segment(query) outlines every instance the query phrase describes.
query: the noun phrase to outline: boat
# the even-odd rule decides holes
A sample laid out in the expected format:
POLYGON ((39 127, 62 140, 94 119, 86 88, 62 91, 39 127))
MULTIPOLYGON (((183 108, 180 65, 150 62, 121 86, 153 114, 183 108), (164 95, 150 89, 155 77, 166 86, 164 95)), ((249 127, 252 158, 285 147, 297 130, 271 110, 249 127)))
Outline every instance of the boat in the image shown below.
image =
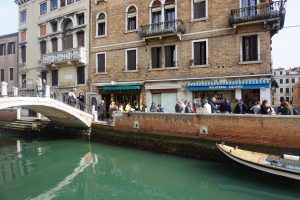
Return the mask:
POLYGON ((281 177, 291 180, 300 181, 300 157, 298 156, 283 154, 282 156, 270 155, 258 152, 249 151, 240 149, 237 147, 231 147, 222 143, 220 144, 216 144, 220 151, 232 160, 242 165, 262 172, 281 177))

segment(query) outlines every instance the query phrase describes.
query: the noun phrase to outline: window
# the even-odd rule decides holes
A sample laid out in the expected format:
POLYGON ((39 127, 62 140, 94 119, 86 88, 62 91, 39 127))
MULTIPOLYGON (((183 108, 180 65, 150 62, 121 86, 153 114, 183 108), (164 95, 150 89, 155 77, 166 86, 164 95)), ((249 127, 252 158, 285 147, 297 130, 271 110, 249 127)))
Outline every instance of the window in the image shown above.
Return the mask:
POLYGON ((276 75, 276 72, 274 72, 274 75, 276 75))
POLYGON ((64 29, 63 46, 64 51, 66 49, 74 48, 73 47, 73 35, 71 31, 71 30, 73 26, 73 24, 71 20, 69 18, 66 22, 65 20, 64 29))
POLYGON ((2 56, 6 54, 5 51, 6 53, 6 44, 0 44, 0 56, 2 56))
POLYGON ((283 93, 283 88, 280 88, 280 93, 283 93))
POLYGON ((136 30, 137 28, 137 11, 135 6, 130 6, 132 7, 129 7, 126 13, 127 22, 126 20, 127 27, 126 30, 129 31, 136 30))
POLYGON ((46 28, 46 24, 42 24, 41 26, 40 24, 40 37, 42 37, 46 36, 47 33, 46 28))
POLYGON ((98 54, 97 55, 97 68, 96 72, 99 73, 105 73, 106 71, 106 54, 104 53, 100 53, 98 54))
POLYGON ((286 93, 289 94, 290 93, 290 89, 288 88, 286 88, 286 93))
POLYGON ((290 83, 289 82, 289 79, 286 79, 286 84, 290 83))
POLYGON ((102 13, 98 16, 97 23, 97 36, 105 36, 106 34, 106 17, 104 13, 102 13))
POLYGON ((172 46, 165 46, 165 67, 176 67, 176 46, 174 45, 172 46))
POLYGON ((77 84, 85 84, 85 73, 84 66, 79 66, 81 67, 77 67, 77 84))
POLYGON ((40 4, 40 15, 43 15, 47 13, 47 2, 44 2, 40 4))
POLYGON ((54 52, 58 51, 58 42, 57 38, 52 38, 54 39, 51 39, 52 48, 52 52, 54 52))
POLYGON ((58 86, 58 70, 53 70, 51 71, 52 75, 52 86, 58 86))
POLYGON ((21 81, 23 86, 21 87, 25 86, 26 82, 26 74, 21 74, 21 81))
POLYGON ((153 47, 155 48, 151 48, 151 68, 153 69, 162 68, 162 48, 160 47, 153 47))
POLYGON ((60 0, 60 7, 64 7, 65 5, 65 0, 60 0))
POLYGON ((27 15, 27 11, 25 10, 23 11, 21 11, 20 14, 20 21, 21 23, 26 21, 27 15))
POLYGON ((27 46, 23 45, 21 47, 21 62, 24 63, 26 62, 26 47, 27 46))
POLYGON ((51 21, 50 24, 51 24, 52 32, 57 32, 58 28, 57 30, 57 21, 51 21))
POLYGON ((21 32, 20 30, 20 42, 23 43, 21 42, 26 42, 26 30, 22 30, 21 32))
POLYGON ((126 69, 124 70, 128 71, 137 70, 137 49, 129 49, 127 50, 126 51, 126 67, 125 67, 126 69))
POLYGON ((292 82, 293 83, 295 83, 295 79, 293 77, 292 82))
POLYGON ((192 6, 193 7, 192 10, 192 15, 193 19, 197 19, 206 18, 208 13, 207 12, 207 0, 191 0, 193 1, 192 6))
POLYGON ((283 79, 280 79, 280 84, 283 84, 283 79))
POLYGON ((41 54, 46 54, 46 48, 47 50, 46 45, 46 41, 41 41, 40 44, 40 50, 41 54))
POLYGON ((4 80, 4 69, 2 69, 0 70, 1 74, 1 82, 5 81, 4 80))
POLYGON ((14 69, 12 68, 10 68, 10 75, 9 73, 10 77, 10 81, 13 81, 14 79, 14 69))
POLYGON ((84 23, 84 13, 79 14, 77 15, 77 19, 78 25, 83 25, 84 23))
POLYGON ((198 41, 194 41, 193 44, 193 60, 192 64, 193 66, 202 65, 207 65, 208 63, 208 44, 207 46, 208 40, 200 40, 198 41))
POLYGON ((255 16, 256 12, 257 12, 256 8, 253 6, 256 6, 258 2, 256 1, 258 0, 242 0, 242 5, 241 5, 243 9, 241 14, 245 17, 250 16, 255 16), (253 9, 254 7, 255 9, 253 9))
POLYGON ((9 42, 8 45, 8 54, 10 55, 11 54, 15 54, 15 42, 9 42))
POLYGON ((77 33, 77 39, 78 47, 84 47, 85 46, 84 42, 85 44, 84 35, 84 31, 81 31, 77 33))
POLYGON ((284 74, 282 73, 284 72, 280 71, 280 75, 284 74))
POLYGON ((258 36, 256 35, 253 35, 249 36, 243 36, 242 39, 242 61, 257 61, 258 59, 258 36))
POLYGON ((58 8, 58 0, 50 0, 50 10, 54 10, 58 8))
POLYGON ((67 0, 67 5, 75 3, 74 2, 74 0, 67 0))

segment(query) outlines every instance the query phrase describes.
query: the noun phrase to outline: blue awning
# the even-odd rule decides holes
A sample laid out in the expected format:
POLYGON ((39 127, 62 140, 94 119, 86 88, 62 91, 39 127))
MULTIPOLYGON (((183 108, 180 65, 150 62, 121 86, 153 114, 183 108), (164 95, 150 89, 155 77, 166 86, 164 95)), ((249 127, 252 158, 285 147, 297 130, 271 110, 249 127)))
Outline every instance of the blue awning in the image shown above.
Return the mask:
POLYGON ((142 87, 139 85, 120 85, 116 86, 103 86, 103 90, 138 90, 142 87))
POLYGON ((266 88, 270 88, 270 81, 268 80, 244 80, 242 81, 226 81, 221 82, 217 81, 211 82, 190 82, 187 87, 188 90, 191 91, 212 90, 224 90, 243 89, 253 89, 266 88))

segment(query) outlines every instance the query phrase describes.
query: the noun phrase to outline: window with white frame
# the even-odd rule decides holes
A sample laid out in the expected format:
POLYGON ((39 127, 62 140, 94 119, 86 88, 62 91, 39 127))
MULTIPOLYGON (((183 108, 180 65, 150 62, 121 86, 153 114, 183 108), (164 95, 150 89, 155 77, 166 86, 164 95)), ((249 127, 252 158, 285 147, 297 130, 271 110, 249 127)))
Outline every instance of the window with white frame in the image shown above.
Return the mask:
POLYGON ((137 57, 138 53, 137 55, 137 49, 128 49, 126 50, 126 54, 125 61, 126 59, 125 70, 128 71, 132 71, 137 70, 137 61, 138 61, 137 57))
POLYGON ((97 19, 97 36, 105 36, 106 34, 106 15, 104 13, 100 13, 97 19))
POLYGON ((247 35, 241 37, 241 54, 242 52, 241 60, 242 62, 251 61, 258 61, 259 59, 259 39, 258 35, 247 35))
POLYGON ((155 47, 151 48, 151 68, 154 69, 162 68, 162 47, 155 47))
POLYGON ((67 0, 67 5, 75 3, 74 2, 74 0, 67 0))
POLYGON ((165 62, 164 63, 166 68, 172 67, 176 67, 177 63, 176 65, 176 47, 175 45, 171 45, 169 46, 165 46, 164 49, 164 55, 165 59, 164 57, 165 62))
POLYGON ((47 2, 44 2, 40 4, 40 15, 43 15, 47 13, 47 2))
POLYGON ((151 65, 150 65, 152 69, 167 68, 175 67, 177 66, 176 55, 176 46, 174 45, 167 45, 169 46, 159 47, 155 47, 151 48, 151 65))
POLYGON ((208 0, 192 0, 192 19, 196 19, 207 18, 208 14, 208 0))
POLYGON ((96 62, 97 64, 96 69, 96 73, 105 73, 106 71, 106 53, 97 53, 96 56, 97 56, 96 60, 97 58, 96 62))
POLYGON ((51 11, 57 9, 58 7, 58 0, 50 0, 50 9, 51 11))
POLYGON ((20 12, 20 21, 21 23, 26 21, 27 17, 27 12, 28 11, 24 10, 20 12))
POLYGON ((206 38, 205 40, 201 40, 193 41, 193 45, 192 50, 193 54, 191 55, 193 56, 192 61, 192 65, 194 66, 207 65, 208 63, 208 41, 206 38))
POLYGON ((135 6, 130 6, 126 12, 126 31, 130 31, 137 30, 137 25, 138 27, 137 22, 138 24, 137 19, 137 10, 135 6))

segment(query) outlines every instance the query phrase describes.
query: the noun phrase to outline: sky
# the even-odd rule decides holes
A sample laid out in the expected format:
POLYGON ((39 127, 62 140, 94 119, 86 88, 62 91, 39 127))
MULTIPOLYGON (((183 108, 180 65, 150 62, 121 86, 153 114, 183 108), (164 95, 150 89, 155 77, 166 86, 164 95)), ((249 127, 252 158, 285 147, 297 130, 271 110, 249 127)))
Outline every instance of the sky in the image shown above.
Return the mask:
MULTIPOLYGON (((272 38, 272 52, 273 68, 277 68, 281 67, 285 68, 300 67, 300 12, 300 0, 288 0, 287 5, 286 11, 285 26, 282 30, 272 38), (289 27, 292 26, 298 26, 299 27, 289 27)), ((0 35, 8 34, 10 33, 17 32, 18 20, 18 6, 14 2, 14 0, 1 0, 0 5, 0 35)))

